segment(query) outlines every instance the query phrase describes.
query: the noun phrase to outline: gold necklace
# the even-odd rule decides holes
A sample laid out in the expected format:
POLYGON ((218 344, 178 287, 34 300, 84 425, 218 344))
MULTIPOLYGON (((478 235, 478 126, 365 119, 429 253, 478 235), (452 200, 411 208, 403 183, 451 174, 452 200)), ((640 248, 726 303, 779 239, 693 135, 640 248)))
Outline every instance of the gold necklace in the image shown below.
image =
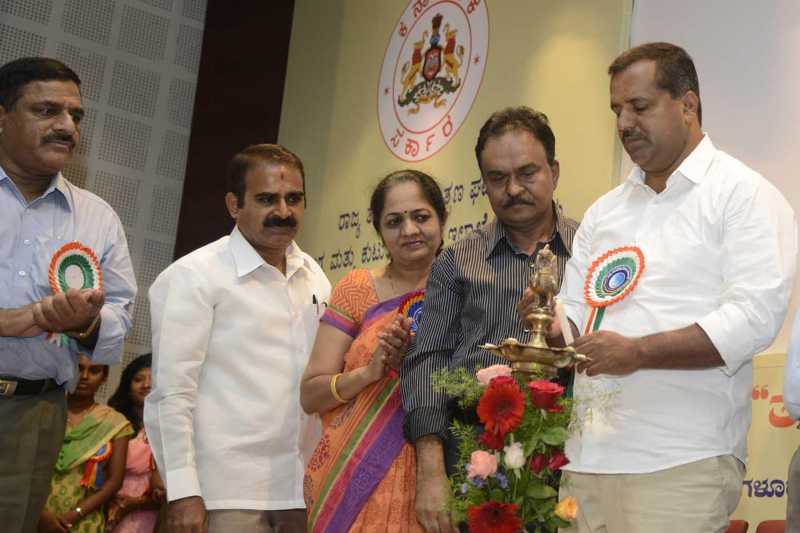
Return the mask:
POLYGON ((385 272, 386 276, 389 281, 391 289, 391 296, 394 297, 399 295, 395 286, 392 274, 390 269, 391 267, 391 263, 387 265, 385 272))

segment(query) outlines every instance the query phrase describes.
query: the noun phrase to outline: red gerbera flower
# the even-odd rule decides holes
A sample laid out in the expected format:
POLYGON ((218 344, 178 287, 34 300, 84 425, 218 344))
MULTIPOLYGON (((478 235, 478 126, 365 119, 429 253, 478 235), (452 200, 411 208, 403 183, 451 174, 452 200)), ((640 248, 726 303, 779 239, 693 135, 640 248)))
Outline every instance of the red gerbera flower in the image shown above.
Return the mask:
POLYGON ((516 382, 512 379, 506 381, 495 377, 481 396, 477 409, 477 413, 486 430, 502 438, 508 432, 517 428, 521 422, 524 410, 524 396, 516 382))
POLYGON ((474 506, 468 509, 468 525, 471 533, 518 533, 522 528, 522 523, 516 512, 519 507, 515 504, 506 504, 493 501, 487 501, 478 506, 474 506))

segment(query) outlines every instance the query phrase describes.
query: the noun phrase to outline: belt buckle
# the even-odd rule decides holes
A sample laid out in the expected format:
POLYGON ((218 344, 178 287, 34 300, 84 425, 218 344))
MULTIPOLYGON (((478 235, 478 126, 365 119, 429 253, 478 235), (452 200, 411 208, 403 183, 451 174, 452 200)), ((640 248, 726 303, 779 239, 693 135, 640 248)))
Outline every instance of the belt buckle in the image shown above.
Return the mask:
POLYGON ((0 396, 9 396, 7 397, 13 396, 18 384, 17 381, 8 380, 0 379, 0 396))

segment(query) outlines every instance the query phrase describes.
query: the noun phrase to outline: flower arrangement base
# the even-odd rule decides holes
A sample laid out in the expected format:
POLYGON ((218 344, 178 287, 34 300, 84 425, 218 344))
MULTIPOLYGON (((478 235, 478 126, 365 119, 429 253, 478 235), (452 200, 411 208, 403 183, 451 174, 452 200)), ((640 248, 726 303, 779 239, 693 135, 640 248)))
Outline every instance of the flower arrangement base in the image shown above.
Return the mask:
POLYGON ((471 533, 557 532, 559 528, 568 527, 577 514, 576 504, 573 498, 557 499, 561 468, 569 462, 564 452, 564 444, 569 436, 572 417, 572 400, 564 396, 565 388, 540 373, 532 379, 506 365, 494 365, 471 374, 466 369, 444 370, 433 373, 433 388, 453 398, 462 410, 474 410, 479 420, 479 425, 455 419, 450 429, 457 446, 458 459, 450 475, 451 497, 448 502, 448 509, 455 522, 465 524, 471 533))

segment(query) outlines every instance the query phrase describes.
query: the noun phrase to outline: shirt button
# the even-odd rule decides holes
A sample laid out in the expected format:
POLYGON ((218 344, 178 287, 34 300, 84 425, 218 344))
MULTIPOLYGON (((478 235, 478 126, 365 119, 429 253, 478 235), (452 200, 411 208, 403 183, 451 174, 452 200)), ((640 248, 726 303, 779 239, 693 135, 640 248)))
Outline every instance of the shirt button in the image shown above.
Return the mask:
POLYGON ((26 245, 30 245, 31 244, 31 240, 30 239, 26 239, 22 242, 26 245))
POLYGON ((21 270, 18 272, 19 276, 23 277, 26 276, 26 271, 22 270, 21 270))

